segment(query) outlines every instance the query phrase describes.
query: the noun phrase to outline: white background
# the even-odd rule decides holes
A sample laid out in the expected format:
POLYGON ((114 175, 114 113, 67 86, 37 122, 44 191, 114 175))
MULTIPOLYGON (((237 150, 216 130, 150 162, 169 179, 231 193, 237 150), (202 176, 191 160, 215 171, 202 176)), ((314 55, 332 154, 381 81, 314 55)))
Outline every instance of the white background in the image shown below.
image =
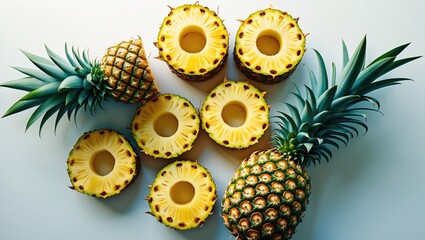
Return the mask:
MULTIPOLYGON (((219 197, 215 211, 202 228, 181 232, 166 227, 144 212, 149 210, 145 197, 157 171, 171 161, 151 158, 141 154, 142 172, 133 185, 116 197, 100 200, 72 191, 66 170, 66 159, 73 145, 83 132, 99 128, 114 128, 131 138, 129 127, 136 106, 111 102, 105 104, 106 110, 93 117, 81 111, 76 124, 64 118, 54 135, 52 120, 47 123, 40 139, 37 123, 25 133, 25 124, 33 110, 0 119, 0 239, 9 240, 44 239, 158 239, 162 240, 199 239, 223 240, 232 238, 220 219, 220 202, 226 186, 241 160, 254 150, 269 148, 269 130, 259 144, 242 151, 224 149, 212 142, 204 131, 200 133, 193 150, 178 158, 196 160, 210 171, 216 182, 219 197)), ((423 136, 425 132, 423 104, 425 100, 424 59, 419 59, 387 75, 394 77, 409 77, 416 81, 373 93, 381 101, 383 114, 370 114, 367 121, 371 130, 335 152, 331 161, 308 169, 312 178, 312 194, 306 215, 295 236, 295 240, 422 239, 425 234, 423 215, 425 215, 423 170, 425 165, 423 136)), ((162 20, 169 12, 167 5, 178 6, 185 1, 85 0, 64 1, 52 0, 0 0, 0 83, 23 77, 10 66, 33 67, 19 48, 45 57, 44 43, 63 57, 64 43, 90 49, 91 58, 101 58, 106 48, 122 40, 139 36, 143 39, 149 60, 161 91, 179 94, 191 100, 199 108, 207 93, 226 76, 233 80, 247 80, 235 67, 231 55, 225 69, 213 80, 202 83, 189 83, 175 77, 164 63, 154 58, 158 53, 153 44, 162 20)), ((239 25, 238 19, 245 19, 251 12, 273 6, 300 18, 299 23, 304 32, 308 33, 306 54, 300 66, 290 80, 274 86, 255 84, 259 89, 268 91, 266 99, 272 107, 272 114, 280 108, 286 111, 280 102, 293 100, 288 93, 294 89, 292 82, 304 83, 306 77, 304 64, 316 69, 313 47, 322 53, 329 67, 333 60, 339 67, 341 62, 341 39, 345 40, 351 53, 365 34, 368 39, 368 61, 395 46, 412 42, 401 57, 425 55, 425 2, 421 0, 389 1, 373 0, 275 0, 265 1, 216 0, 199 2, 218 12, 230 34, 230 51, 239 25)), ((4 113, 24 92, 2 88, 0 92, 0 114, 4 113)))

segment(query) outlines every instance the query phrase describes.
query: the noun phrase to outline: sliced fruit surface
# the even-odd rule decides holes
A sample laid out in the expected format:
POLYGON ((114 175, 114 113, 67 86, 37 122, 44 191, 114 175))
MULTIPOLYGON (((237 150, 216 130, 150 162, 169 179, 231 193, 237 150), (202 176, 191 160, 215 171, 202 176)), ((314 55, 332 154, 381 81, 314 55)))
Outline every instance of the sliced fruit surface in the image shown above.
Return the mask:
POLYGON ((203 127, 212 139, 219 144, 231 148, 246 148, 258 142, 261 137, 269 126, 269 107, 264 98, 264 94, 252 85, 246 82, 225 81, 210 92, 204 102, 200 113, 203 127))
POLYGON ((157 46, 159 50, 160 58, 165 61, 173 72, 183 79, 190 81, 203 81, 211 78, 217 74, 223 67, 228 55, 229 38, 228 33, 222 21, 215 12, 197 3, 183 5, 175 8, 171 8, 169 15, 165 17, 159 31, 158 35, 157 46))
POLYGON ((176 157, 191 149, 193 143, 196 139, 198 135, 200 127, 200 120, 196 110, 189 100, 174 94, 161 94, 148 101, 145 105, 141 106, 137 109, 132 122, 132 132, 135 139, 140 148, 148 155, 155 157, 166 158, 171 158, 176 157))
POLYGON ((130 143, 126 140, 124 136, 115 131, 106 129, 100 129, 83 134, 78 140, 71 151, 67 160, 68 172, 72 184, 71 188, 79 192, 92 196, 100 198, 105 198, 110 197, 119 193, 129 185, 135 178, 139 174, 140 166, 139 160, 130 143))
POLYGON ((185 230, 201 226, 212 212, 217 198, 216 193, 216 186, 208 170, 196 162, 187 160, 177 161, 172 163, 160 170, 151 187, 149 196, 147 198, 151 210, 149 213, 156 217, 158 221, 169 227, 180 230, 185 230))
POLYGON ((234 51, 234 59, 238 68, 248 77, 253 80, 265 83, 272 84, 280 82, 286 79, 294 71, 304 55, 305 49, 305 36, 298 24, 298 19, 294 19, 289 13, 273 8, 258 11, 252 14, 245 20, 241 24, 237 32, 234 51))

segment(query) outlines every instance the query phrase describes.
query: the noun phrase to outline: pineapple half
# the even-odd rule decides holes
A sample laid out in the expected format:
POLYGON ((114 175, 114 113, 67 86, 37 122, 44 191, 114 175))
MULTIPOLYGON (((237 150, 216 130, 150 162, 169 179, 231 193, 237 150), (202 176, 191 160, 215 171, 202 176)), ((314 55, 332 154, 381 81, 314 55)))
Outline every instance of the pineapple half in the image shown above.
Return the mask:
POLYGON ((53 52, 46 45, 46 50, 50 60, 24 51, 22 52, 38 69, 14 67, 20 72, 26 75, 26 77, 0 84, 0 86, 27 91, 27 93, 7 110, 3 117, 8 116, 37 106, 27 123, 26 128, 27 130, 33 123, 42 117, 39 129, 40 133, 47 120, 56 113, 55 129, 63 116, 67 113, 69 120, 74 112, 74 119, 79 110, 83 108, 95 114, 104 100, 111 96, 120 102, 129 103, 143 103, 159 93, 144 50, 142 40, 139 38, 121 42, 108 48, 101 62, 91 61, 86 50, 81 53, 73 47, 71 53, 65 44, 66 60, 53 52))
POLYGON ((378 111, 379 101, 368 94, 374 91, 389 86, 398 84, 409 79, 403 78, 378 79, 384 74, 417 58, 415 57, 400 59, 395 59, 408 44, 397 47, 383 54, 368 65, 365 63, 366 39, 364 37, 350 59, 345 44, 343 44, 343 68, 337 82, 334 64, 332 78, 329 83, 323 59, 316 50, 319 66, 319 74, 315 75, 310 69, 310 85, 305 85, 305 95, 297 89, 294 93, 299 105, 287 104, 290 114, 281 111, 276 117, 276 127, 273 135, 274 145, 272 149, 253 153, 243 161, 226 189, 222 202, 222 215, 225 225, 237 239, 255 240, 264 239, 281 240, 290 239, 301 221, 309 201, 310 191, 310 178, 305 168, 313 164, 318 164, 324 159, 329 160, 332 156, 332 148, 339 148, 341 144, 347 145, 350 139, 358 136, 360 128, 368 129, 365 120, 367 111, 378 111))
POLYGON ((265 92, 261 92, 251 84, 244 82, 229 81, 225 80, 209 93, 202 106, 200 113, 203 128, 215 142, 225 147, 241 149, 246 148, 257 143, 269 126, 269 107, 264 98, 265 92))
POLYGON ((194 4, 187 4, 171 9, 170 13, 164 19, 159 31, 157 42, 155 43, 159 50, 159 59, 165 61, 173 72, 181 78, 190 81, 202 81, 210 79, 214 76, 222 69, 227 58, 228 52, 229 38, 228 33, 222 21, 215 12, 196 3, 194 4))
POLYGON ((269 7, 268 9, 258 11, 252 14, 245 20, 241 24, 237 32, 236 37, 234 51, 234 60, 238 68, 248 77, 253 80, 269 84, 274 84, 283 81, 291 75, 304 55, 305 49, 305 36, 298 24, 298 18, 294 19, 289 13, 269 7))
POLYGON ((150 188, 149 196, 145 198, 148 201, 151 211, 148 213, 156 217, 157 220, 169 227, 179 230, 185 230, 201 226, 212 212, 217 198, 216 193, 216 186, 208 170, 196 162, 185 160, 178 160, 161 169, 150 188))
POLYGON ((174 158, 191 149, 194 142, 198 135, 200 127, 200 120, 196 110, 188 100, 175 94, 160 94, 141 106, 137 109, 132 121, 132 132, 135 139, 140 148, 148 155, 155 157, 166 158, 174 158))
POLYGON ((137 176, 140 170, 140 163, 138 158, 131 145, 124 136, 115 131, 107 129, 101 129, 88 132, 83 134, 78 140, 71 151, 67 160, 68 172, 72 185, 70 188, 82 193, 99 198, 107 198, 115 195, 119 193, 128 186, 137 176))

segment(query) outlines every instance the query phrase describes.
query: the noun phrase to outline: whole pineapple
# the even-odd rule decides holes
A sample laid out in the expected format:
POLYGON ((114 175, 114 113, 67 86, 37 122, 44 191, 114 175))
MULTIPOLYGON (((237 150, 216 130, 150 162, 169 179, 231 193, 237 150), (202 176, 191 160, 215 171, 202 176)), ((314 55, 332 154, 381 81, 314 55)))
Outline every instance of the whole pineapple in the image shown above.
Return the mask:
POLYGON ((27 122, 26 130, 41 117, 40 132, 46 121, 57 112, 55 128, 62 117, 67 113, 69 119, 74 112, 75 117, 78 111, 83 108, 94 114, 105 100, 111 96, 122 103, 143 103, 159 93, 144 50, 142 40, 139 38, 121 42, 116 45, 108 48, 101 62, 90 60, 86 49, 81 53, 75 48, 70 52, 65 44, 66 60, 53 52, 46 45, 46 50, 50 60, 24 51, 25 56, 39 69, 31 69, 19 67, 14 68, 27 76, 23 78, 3 83, 0 86, 27 91, 27 93, 7 110, 4 117, 32 108, 37 107, 27 122))
POLYGON ((274 84, 283 81, 291 75, 301 60, 304 54, 306 37, 298 25, 298 19, 293 17, 286 12, 271 7, 266 9, 257 11, 253 13, 242 22, 236 34, 235 46, 233 54, 236 65, 245 75, 253 80, 269 84, 274 84))
POLYGON ((379 107, 379 101, 368 94, 374 91, 389 86, 398 84, 408 79, 404 78, 392 78, 380 80, 378 78, 392 70, 417 58, 413 57, 396 60, 396 58, 408 44, 397 47, 380 56, 368 65, 365 65, 366 37, 360 43, 350 59, 345 44, 343 44, 343 68, 338 80, 335 74, 335 65, 330 83, 321 54, 316 51, 319 65, 319 74, 315 75, 310 71, 310 86, 305 85, 305 95, 298 90, 294 93, 299 105, 287 104, 290 114, 280 111, 280 115, 276 116, 276 128, 273 135, 274 147, 268 150, 253 153, 243 161, 226 189, 222 203, 222 215, 225 225, 233 235, 240 239, 254 240, 263 239, 290 239, 295 232, 297 226, 301 221, 307 206, 310 193, 310 178, 305 168, 310 165, 320 163, 322 159, 329 160, 332 156, 332 148, 348 143, 350 139, 356 137, 359 133, 358 127, 367 129, 365 111, 376 111, 375 106, 379 107))
POLYGON ((229 36, 223 21, 219 18, 215 12, 197 3, 193 4, 187 4, 174 8, 170 7, 171 11, 164 19, 158 34, 158 41, 155 43, 159 50, 159 59, 165 61, 174 74, 183 79, 190 81, 202 81, 207 80, 213 77, 223 68, 228 56, 229 36))

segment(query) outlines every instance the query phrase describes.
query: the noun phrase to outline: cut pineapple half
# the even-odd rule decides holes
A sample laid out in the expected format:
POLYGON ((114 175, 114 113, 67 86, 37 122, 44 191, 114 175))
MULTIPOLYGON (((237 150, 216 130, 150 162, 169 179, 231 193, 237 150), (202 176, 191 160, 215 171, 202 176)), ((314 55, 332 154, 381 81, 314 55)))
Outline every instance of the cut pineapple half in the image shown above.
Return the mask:
POLYGON ((219 144, 231 148, 246 148, 258 142, 261 137, 269 125, 269 108, 264 98, 264 93, 260 92, 257 88, 246 82, 225 81, 214 89, 207 97, 202 106, 201 115, 202 126, 213 140, 219 144))
POLYGON ((158 39, 156 44, 159 50, 160 58, 165 61, 173 72, 180 77, 186 80, 193 81, 203 81, 212 78, 222 69, 227 58, 229 41, 228 33, 222 21, 215 12, 196 3, 183 5, 176 8, 171 8, 171 13, 164 19, 158 34, 158 39))
POLYGON ((300 28, 298 24, 298 19, 294 19, 291 15, 278 9, 269 8, 267 9, 258 11, 250 15, 246 20, 242 22, 237 32, 234 51, 234 59, 238 68, 248 77, 256 81, 272 84, 280 82, 289 77, 303 57, 305 50, 305 36, 300 28))
POLYGON ((171 94, 160 94, 138 108, 132 122, 132 132, 135 139, 140 148, 148 155, 155 157, 166 158, 171 158, 176 157, 191 149, 193 143, 196 139, 199 132, 200 124, 200 120, 196 110, 190 102, 186 99, 177 95, 171 94))
POLYGON ((108 86, 112 89, 111 93, 114 98, 121 102, 128 103, 143 103, 159 93, 155 80, 144 49, 143 43, 141 38, 120 42, 114 46, 109 47, 102 59, 101 64, 101 68, 107 80, 108 86))
POLYGON ((140 165, 139 160, 132 147, 125 137, 113 130, 100 129, 85 133, 79 139, 70 153, 67 161, 68 169, 68 173, 72 184, 71 188, 88 195, 100 198, 106 198, 118 194, 132 182, 138 174, 140 169, 140 165))
POLYGON ((169 227, 180 230, 185 230, 201 226, 212 212, 215 203, 217 199, 216 192, 216 186, 208 170, 196 162, 186 160, 182 161, 176 161, 163 168, 158 174, 150 188, 150 192, 147 198, 151 210, 149 213, 156 217, 158 221, 169 227))

